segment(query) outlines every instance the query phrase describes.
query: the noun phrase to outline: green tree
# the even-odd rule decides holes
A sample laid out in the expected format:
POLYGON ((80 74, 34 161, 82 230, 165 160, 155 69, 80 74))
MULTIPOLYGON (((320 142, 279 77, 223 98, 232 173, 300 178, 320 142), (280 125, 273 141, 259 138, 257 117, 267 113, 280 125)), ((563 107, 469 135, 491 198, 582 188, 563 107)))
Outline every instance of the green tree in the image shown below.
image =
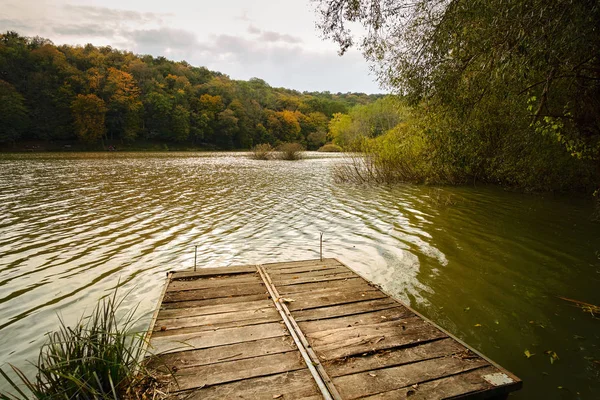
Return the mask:
POLYGON ((0 143, 5 143, 9 142, 14 144, 21 136, 27 128, 29 123, 27 109, 25 105, 24 97, 10 84, 0 79, 0 143))

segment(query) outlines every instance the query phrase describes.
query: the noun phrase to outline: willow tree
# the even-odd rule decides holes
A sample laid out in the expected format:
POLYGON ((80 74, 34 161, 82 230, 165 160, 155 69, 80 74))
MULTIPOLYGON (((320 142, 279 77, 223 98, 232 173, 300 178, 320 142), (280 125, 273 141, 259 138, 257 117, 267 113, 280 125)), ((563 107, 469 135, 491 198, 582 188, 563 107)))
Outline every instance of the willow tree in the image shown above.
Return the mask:
POLYGON ((318 26, 325 36, 339 44, 341 54, 356 44, 373 64, 381 84, 404 96, 414 104, 426 102, 463 123, 462 130, 476 130, 485 125, 488 131, 517 129, 545 135, 561 143, 571 155, 584 159, 600 161, 600 24, 600 3, 596 0, 314 0, 320 16, 318 26), (489 119, 506 123, 502 129, 491 128, 489 119), (357 24, 365 34, 357 36, 352 33, 357 24))

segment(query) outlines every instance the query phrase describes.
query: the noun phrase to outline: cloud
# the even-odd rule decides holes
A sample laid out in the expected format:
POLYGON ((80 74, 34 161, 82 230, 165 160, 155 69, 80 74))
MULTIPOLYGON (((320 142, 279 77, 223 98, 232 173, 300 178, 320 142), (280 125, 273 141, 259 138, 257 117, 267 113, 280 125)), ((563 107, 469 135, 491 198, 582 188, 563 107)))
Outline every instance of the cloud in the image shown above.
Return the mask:
POLYGON ((247 31, 251 34, 260 34, 262 31, 254 26, 253 25, 249 25, 247 31))
POLYGON ((113 24, 116 22, 134 22, 139 23, 158 22, 162 22, 164 17, 172 15, 170 14, 159 14, 148 12, 141 12, 129 10, 122 10, 103 7, 86 6, 66 4, 62 8, 65 12, 73 16, 86 21, 102 21, 106 23, 113 24))
POLYGON ((250 25, 247 30, 250 34, 257 36, 258 39, 264 42, 282 42, 294 44, 297 43, 301 43, 304 41, 300 38, 287 34, 282 34, 277 32, 271 31, 264 31, 252 25, 250 25))

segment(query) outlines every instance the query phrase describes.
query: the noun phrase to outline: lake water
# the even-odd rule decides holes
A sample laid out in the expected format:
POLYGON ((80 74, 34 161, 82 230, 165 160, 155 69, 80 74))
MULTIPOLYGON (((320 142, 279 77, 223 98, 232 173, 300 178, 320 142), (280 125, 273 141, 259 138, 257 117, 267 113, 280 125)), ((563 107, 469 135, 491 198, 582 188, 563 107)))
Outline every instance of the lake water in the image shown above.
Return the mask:
POLYGON ((25 360, 35 361, 45 333, 57 327, 57 314, 72 323, 120 282, 130 291, 125 307, 139 305, 138 314, 147 316, 153 310, 167 271, 193 267, 195 244, 198 248, 198 266, 207 267, 319 258, 319 233, 324 232, 324 256, 337 258, 392 293, 523 379, 525 388, 513 398, 584 399, 600 398, 600 320, 556 296, 561 296, 600 305, 600 224, 590 222, 591 199, 517 194, 494 187, 437 188, 409 185, 368 187, 334 183, 331 166, 342 161, 339 155, 312 153, 300 162, 249 160, 244 153, 83 153, 0 155, 0 365, 8 362, 27 368, 25 360), (546 351, 555 351, 560 359, 552 364, 546 351), (536 354, 527 360, 524 350, 536 354))

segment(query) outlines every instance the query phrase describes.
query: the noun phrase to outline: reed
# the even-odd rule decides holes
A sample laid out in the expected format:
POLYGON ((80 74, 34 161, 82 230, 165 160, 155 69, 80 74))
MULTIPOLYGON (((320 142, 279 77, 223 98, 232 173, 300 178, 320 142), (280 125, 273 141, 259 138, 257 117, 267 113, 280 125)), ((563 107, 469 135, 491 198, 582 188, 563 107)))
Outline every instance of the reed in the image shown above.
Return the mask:
POLYGON ((266 143, 262 144, 260 144, 255 146, 252 150, 252 151, 250 155, 251 158, 257 160, 269 160, 273 158, 274 149, 270 144, 266 143))
POLYGON ((302 152, 304 151, 304 147, 299 143, 283 143, 278 147, 279 157, 283 160, 298 160, 302 158, 302 152))
POLYGON ((40 350, 36 367, 36 377, 30 380, 21 370, 11 365, 20 383, 15 382, 0 367, 0 373, 16 393, 0 392, 0 400, 42 399, 118 399, 139 381, 146 378, 145 369, 141 363, 144 353, 144 333, 133 331, 135 308, 121 318, 117 317, 117 310, 122 304, 124 297, 118 300, 115 294, 99 301, 90 316, 80 318, 74 327, 67 326, 61 317, 58 330, 48 334, 48 339, 40 350))

